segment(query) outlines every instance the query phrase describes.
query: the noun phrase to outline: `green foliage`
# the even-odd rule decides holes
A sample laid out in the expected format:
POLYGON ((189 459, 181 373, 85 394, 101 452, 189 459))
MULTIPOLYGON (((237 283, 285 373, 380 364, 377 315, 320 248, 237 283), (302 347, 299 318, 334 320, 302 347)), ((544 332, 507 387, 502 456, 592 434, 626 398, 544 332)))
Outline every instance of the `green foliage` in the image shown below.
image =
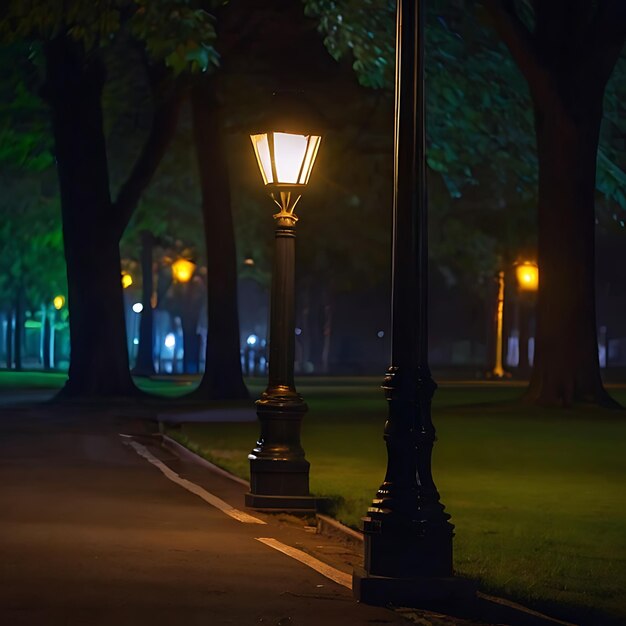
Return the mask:
MULTIPOLYGON (((107 135, 113 187, 118 187, 127 175, 146 135, 146 124, 136 125, 138 117, 150 119, 150 99, 154 97, 147 85, 142 58, 128 38, 140 43, 150 62, 163 62, 173 75, 210 71, 218 65, 219 59, 213 45, 216 36, 213 17, 208 11, 225 4, 225 0, 214 0, 202 3, 190 0, 115 0, 108 2, 77 0, 9 0, 0 10, 0 40, 6 44, 0 51, 0 63, 11 70, 0 82, 0 173, 3 190, 2 210, 6 216, 0 234, 4 252, 4 274, 2 288, 5 297, 11 299, 17 282, 23 282, 35 294, 47 300, 52 292, 65 292, 59 200, 50 172, 53 161, 51 154, 52 138, 47 109, 33 91, 42 83, 37 67, 39 47, 54 38, 67 35, 82 43, 87 55, 102 55, 112 71, 113 79, 105 87, 104 102, 107 135)), ((170 226, 180 236, 179 229, 197 235, 199 231, 181 218, 168 223, 167 216, 180 216, 174 205, 184 203, 189 194, 170 193, 145 203, 130 229, 127 240, 133 240, 141 229, 148 228, 158 234, 170 226)), ((170 168, 169 187, 181 191, 180 160, 172 159, 166 169, 170 168)))
POLYGON ((626 228, 626 108, 624 104, 626 100, 626 55, 622 55, 616 66, 606 90, 604 104, 604 118, 601 133, 601 143, 598 155, 597 188, 603 198, 598 204, 597 217, 600 224, 623 233, 626 228))
MULTIPOLYGON (((432 174, 430 188, 432 255, 440 266, 456 275, 487 276, 497 267, 499 257, 514 257, 522 248, 532 247, 537 187, 537 166, 532 104, 526 83, 507 50, 484 19, 480 3, 433 0, 427 3, 426 35, 427 163, 432 174), (444 187, 436 183, 436 177, 443 181, 444 187)), ((306 13, 319 19, 319 29, 329 52, 336 59, 351 58, 359 81, 366 86, 391 92, 394 86, 395 0, 303 0, 306 13)), ((597 188, 602 200, 598 205, 598 218, 618 229, 626 222, 626 121, 623 104, 626 99, 626 59, 622 58, 607 89, 605 104, 606 116, 598 162, 597 188)), ((524 19, 532 19, 531 12, 524 19)))
POLYGON ((0 64, 7 70, 0 79, 0 209, 3 218, 0 222, 0 301, 4 304, 13 303, 20 285, 24 287, 31 307, 43 302, 48 303, 54 295, 66 292, 59 202, 53 168, 52 137, 46 109, 33 90, 38 80, 38 68, 36 64, 36 49, 23 44, 15 44, 0 49, 0 64))
MULTIPOLYGON (((477 169, 482 171, 482 178, 491 177, 503 186, 516 187, 516 194, 531 195, 534 187, 536 164, 533 154, 534 140, 529 96, 524 81, 502 44, 498 43, 491 31, 468 10, 451 7, 449 3, 429 2, 426 24, 426 50, 428 166, 443 177, 451 197, 460 199, 465 187, 479 184, 477 169)), ((354 59, 353 66, 362 85, 392 90, 394 85, 395 25, 395 2, 391 0, 370 0, 366 3, 348 0, 342 2, 305 0, 306 11, 320 19, 319 29, 325 36, 324 42, 332 55, 337 59, 351 53, 354 59)))
POLYGON ((349 54, 354 58, 353 67, 362 85, 374 88, 388 87, 393 84, 394 74, 395 26, 395 0, 304 0, 306 14, 319 19, 319 30, 325 35, 324 42, 331 55, 337 60, 349 54))
MULTIPOLYGON (((131 20, 131 31, 136 38, 145 43, 146 49, 152 58, 161 60, 177 74, 187 71, 195 72, 200 71, 204 72, 219 65, 219 57, 212 45, 216 37, 212 16, 194 2, 187 0, 135 0, 136 10, 131 20)), ((225 3, 224 0, 213 0, 210 5, 216 8, 225 3)))
POLYGON ((60 209, 57 195, 47 196, 42 193, 41 179, 30 176, 14 176, 10 183, 3 175, 0 179, 3 191, 0 201, 0 213, 5 217, 0 223, 0 248, 3 252, 0 261, 0 299, 5 304, 13 301, 20 285, 26 289, 27 299, 31 306, 38 306, 42 303, 49 303, 56 294, 66 294, 65 271, 62 236, 60 224, 60 209))
MULTIPOLYGON (((163 62, 175 73, 207 71, 219 64, 219 57, 212 45, 216 36, 213 17, 194 0, 119 0, 90 2, 86 0, 9 0, 0 13, 0 40, 11 42, 26 40, 49 41, 59 36, 67 34, 84 45, 85 49, 92 52, 110 43, 123 29, 128 28, 134 37, 143 44, 152 59, 163 62)), ((210 8, 218 8, 225 0, 214 0, 209 3, 210 8)))
POLYGON ((14 44, 0 49, 0 64, 4 69, 0 84, 0 167, 15 171, 27 170, 33 172, 42 172, 51 166, 53 162, 51 151, 52 140, 47 112, 40 99, 29 85, 37 81, 38 69, 34 62, 37 49, 23 44, 14 44))

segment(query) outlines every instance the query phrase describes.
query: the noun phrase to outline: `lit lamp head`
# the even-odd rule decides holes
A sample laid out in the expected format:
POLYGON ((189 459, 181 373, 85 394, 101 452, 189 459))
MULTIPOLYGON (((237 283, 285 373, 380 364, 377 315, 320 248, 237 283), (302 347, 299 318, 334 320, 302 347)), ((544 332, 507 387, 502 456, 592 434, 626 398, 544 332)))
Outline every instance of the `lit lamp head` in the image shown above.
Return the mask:
POLYGON ((56 310, 58 310, 62 309, 65 303, 65 297, 62 295, 57 295, 53 300, 53 305, 56 310))
POLYGON ((530 262, 524 262, 517 265, 516 270, 516 276, 519 288, 522 291, 537 291, 538 287, 538 268, 537 264, 530 262))
POLYGON ((189 260, 184 258, 178 258, 172 265, 172 276, 177 282, 186 283, 190 281, 196 269, 196 264, 189 260))
POLYGON ((296 205, 309 180, 321 141, 321 135, 313 132, 309 126, 316 124, 311 119, 310 112, 303 112, 301 103, 294 100, 287 101, 284 96, 275 100, 273 113, 264 125, 266 129, 250 136, 264 184, 270 195, 281 210, 277 216, 297 219, 293 212, 296 205))
POLYGON ((123 288, 125 289, 129 287, 133 284, 133 280, 131 274, 125 271, 122 271, 121 280, 123 288))

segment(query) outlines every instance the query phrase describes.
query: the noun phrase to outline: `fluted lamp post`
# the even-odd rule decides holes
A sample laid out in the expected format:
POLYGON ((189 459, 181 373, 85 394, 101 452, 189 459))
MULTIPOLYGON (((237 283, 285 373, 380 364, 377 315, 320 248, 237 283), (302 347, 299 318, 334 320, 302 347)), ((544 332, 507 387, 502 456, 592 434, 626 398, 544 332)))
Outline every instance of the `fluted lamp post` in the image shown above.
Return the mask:
POLYGON ((301 423, 308 407, 296 389, 294 381, 295 326, 295 242, 297 217, 293 211, 309 180, 321 140, 321 135, 305 134, 293 126, 280 125, 271 130, 251 135, 251 140, 265 187, 279 209, 275 216, 275 250, 271 291, 268 386, 256 404, 260 427, 260 437, 248 457, 250 462, 250 489, 245 498, 246 506, 259 509, 302 512, 315 511, 315 501, 309 492, 309 465, 300 442, 301 423))
POLYGON ((420 0, 397 0, 395 159, 393 218, 392 335, 391 365, 382 386, 388 403, 388 416, 384 431, 388 460, 386 475, 363 521, 364 541, 364 568, 354 568, 353 593, 358 600, 368 604, 435 607, 448 606, 451 601, 472 599, 474 586, 454 576, 452 557, 453 526, 449 521, 433 478, 431 462, 435 431, 431 418, 431 400, 436 387, 428 366, 427 296, 428 292, 427 207, 425 150, 424 45, 424 2, 420 0))

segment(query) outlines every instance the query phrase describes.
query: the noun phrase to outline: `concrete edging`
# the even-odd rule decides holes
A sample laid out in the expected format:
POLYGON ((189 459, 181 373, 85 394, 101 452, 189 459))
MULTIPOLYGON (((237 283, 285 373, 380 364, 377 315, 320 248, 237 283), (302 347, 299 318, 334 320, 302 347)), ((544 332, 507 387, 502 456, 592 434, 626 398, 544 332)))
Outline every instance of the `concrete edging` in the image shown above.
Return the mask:
MULTIPOLYGON (((219 475, 234 481, 241 485, 249 488, 249 482, 228 472, 186 447, 167 435, 160 433, 157 435, 161 440, 162 445, 182 458, 198 464, 219 475)), ((320 534, 339 538, 347 543, 362 546, 363 540, 363 534, 352 529, 331 517, 327 515, 316 513, 317 531, 320 534)))
POLYGON ((160 438, 163 446, 183 458, 198 464, 223 477, 228 478, 248 488, 249 488, 249 482, 241 478, 234 475, 218 466, 192 451, 165 434, 160 433, 156 436, 160 438))

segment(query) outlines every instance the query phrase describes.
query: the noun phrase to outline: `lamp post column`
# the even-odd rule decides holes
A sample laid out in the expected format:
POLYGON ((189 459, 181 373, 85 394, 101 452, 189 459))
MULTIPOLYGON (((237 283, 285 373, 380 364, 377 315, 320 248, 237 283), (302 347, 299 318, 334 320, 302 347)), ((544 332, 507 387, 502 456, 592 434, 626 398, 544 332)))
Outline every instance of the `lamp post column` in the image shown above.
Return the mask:
POLYGON ((268 387, 256 404, 260 427, 260 437, 255 447, 249 455, 250 465, 250 492, 246 494, 246 505, 254 508, 287 511, 313 512, 315 508, 315 499, 309 495, 309 465, 300 442, 301 423, 308 407, 296 390, 294 381, 295 327, 295 244, 297 216, 284 210, 276 214, 275 251, 271 292, 270 321, 269 369, 268 387))
POLYGON ((502 378, 506 375, 503 366, 503 328, 504 306, 505 286, 504 271, 499 271, 496 277, 498 281, 498 292, 496 314, 496 340, 494 366, 492 373, 493 377, 498 378, 502 378))
POLYGON ((364 569, 354 569, 353 592, 358 600, 371 604, 393 604, 409 606, 434 606, 472 591, 453 576, 452 555, 453 527, 442 504, 432 476, 431 460, 435 431, 431 418, 431 399, 436 388, 428 364, 427 296, 428 286, 427 196, 426 191, 424 107, 424 3, 417 0, 397 0, 395 155, 393 225, 392 329, 392 362, 383 383, 389 411, 384 433, 388 456, 387 473, 363 521, 364 539, 364 569))

